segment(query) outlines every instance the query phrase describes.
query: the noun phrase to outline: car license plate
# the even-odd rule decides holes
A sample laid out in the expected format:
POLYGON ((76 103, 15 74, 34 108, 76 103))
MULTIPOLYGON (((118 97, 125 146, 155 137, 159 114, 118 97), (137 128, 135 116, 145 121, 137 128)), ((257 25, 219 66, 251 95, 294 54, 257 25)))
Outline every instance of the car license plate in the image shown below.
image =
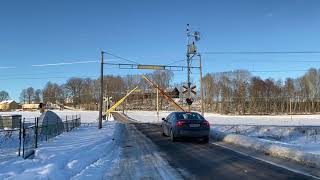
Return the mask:
POLYGON ((200 124, 191 124, 188 126, 193 128, 194 127, 200 127, 200 124))

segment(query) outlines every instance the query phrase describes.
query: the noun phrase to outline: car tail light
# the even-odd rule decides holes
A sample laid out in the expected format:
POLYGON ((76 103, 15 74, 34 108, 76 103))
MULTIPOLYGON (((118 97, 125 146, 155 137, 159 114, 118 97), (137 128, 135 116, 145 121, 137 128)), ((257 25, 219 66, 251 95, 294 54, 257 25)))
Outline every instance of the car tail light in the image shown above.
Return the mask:
POLYGON ((180 120, 176 122, 176 127, 183 127, 183 125, 187 122, 183 120, 180 120))
POLYGON ((204 120, 203 125, 203 126, 208 127, 210 127, 210 123, 206 120, 204 120))

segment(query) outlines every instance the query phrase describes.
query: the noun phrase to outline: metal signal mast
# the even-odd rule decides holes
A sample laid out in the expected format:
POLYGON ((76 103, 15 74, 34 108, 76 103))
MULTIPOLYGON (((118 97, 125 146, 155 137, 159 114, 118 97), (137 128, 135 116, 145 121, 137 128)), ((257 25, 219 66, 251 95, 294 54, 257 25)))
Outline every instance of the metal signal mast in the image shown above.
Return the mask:
POLYGON ((187 24, 186 35, 187 33, 187 54, 186 52, 187 60, 187 93, 188 99, 187 97, 186 101, 188 105, 188 109, 189 113, 191 110, 191 106, 193 101, 191 97, 191 92, 193 88, 191 88, 190 76, 191 72, 191 61, 194 56, 197 55, 197 49, 195 43, 195 42, 200 40, 200 33, 197 31, 192 31, 190 30, 190 26, 191 25, 187 24))

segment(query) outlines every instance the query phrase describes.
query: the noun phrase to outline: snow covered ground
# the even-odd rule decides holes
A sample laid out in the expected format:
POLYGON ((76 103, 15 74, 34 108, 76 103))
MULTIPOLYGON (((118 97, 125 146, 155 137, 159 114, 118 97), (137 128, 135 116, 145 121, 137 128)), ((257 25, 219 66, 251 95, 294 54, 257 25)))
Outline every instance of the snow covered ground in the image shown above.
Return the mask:
MULTIPOLYGON (((0 162, 6 159, 12 158, 17 156, 18 154, 19 142, 19 131, 6 131, 0 130, 0 162)), ((67 117, 68 119, 75 118, 76 115, 81 117, 81 122, 84 123, 97 123, 98 121, 98 111, 71 111, 67 110, 65 111, 53 111, 56 112, 64 121, 67 117)), ((26 118, 27 122, 28 120, 33 122, 33 118, 41 116, 39 111, 32 112, 24 111, 19 111, 17 112, 0 112, 0 115, 9 114, 18 114, 22 115, 22 118, 26 118)))
MULTIPOLYGON (((292 117, 288 115, 278 116, 239 116, 221 115, 210 113, 206 113, 205 118, 210 122, 212 130, 232 134, 238 134, 246 136, 254 137, 283 146, 315 154, 320 154, 320 115, 297 115, 292 117)), ((159 113, 159 120, 155 111, 128 111, 128 116, 140 122, 149 122, 160 123, 162 117, 166 117, 170 112, 164 111, 159 113)))
MULTIPOLYGON (((62 134, 51 139, 47 142, 41 142, 36 150, 34 157, 31 159, 23 159, 17 156, 0 160, 0 179, 57 179, 61 180, 74 179, 164 179, 168 180, 175 179, 181 179, 179 174, 165 160, 161 158, 160 153, 152 143, 132 125, 126 125, 111 121, 108 122, 104 121, 103 128, 99 130, 97 129, 98 123, 92 123, 90 126, 84 125, 70 132, 62 134)), ((97 117, 90 113, 83 116, 96 118, 97 117)), ((35 115, 32 113, 24 113, 27 115, 35 115)), ((86 122, 95 122, 88 119, 86 122)))
MULTIPOLYGON (((64 121, 67 115, 69 119, 73 115, 80 115, 81 117, 81 122, 84 123, 93 123, 98 122, 98 111, 81 111, 63 110, 65 111, 54 110, 53 112, 57 113, 64 121)), ((38 117, 41 115, 39 111, 30 112, 28 111, 18 111, 14 112, 0 112, 0 116, 2 115, 13 114, 17 114, 22 115, 22 118, 31 118, 38 117)))
POLYGON ((0 162, 5 159, 7 159, 15 157, 18 155, 18 150, 20 141, 19 140, 19 131, 1 131, 0 129, 0 162))
POLYGON ((36 151, 34 159, 23 159, 18 157, 5 161, 0 162, 0 179, 85 179, 92 177, 95 179, 101 179, 103 175, 102 171, 105 172, 112 167, 112 163, 118 159, 119 155, 119 149, 114 148, 114 141, 113 141, 116 123, 111 122, 104 125, 103 129, 97 131, 97 126, 92 126, 82 127, 68 133, 64 133, 54 138, 48 142, 41 143, 36 151))

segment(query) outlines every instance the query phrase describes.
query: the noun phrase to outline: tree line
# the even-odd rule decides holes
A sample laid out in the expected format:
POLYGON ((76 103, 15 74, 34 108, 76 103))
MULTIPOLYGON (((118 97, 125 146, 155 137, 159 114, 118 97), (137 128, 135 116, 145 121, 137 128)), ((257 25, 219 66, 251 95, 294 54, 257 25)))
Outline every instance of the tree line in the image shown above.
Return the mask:
MULTIPOLYGON (((205 110, 208 112, 214 112, 222 114, 287 114, 291 113, 295 114, 320 112, 320 70, 312 68, 298 78, 290 78, 276 80, 271 78, 263 79, 258 76, 253 76, 248 70, 237 70, 228 72, 210 73, 206 74, 203 78, 203 83, 205 110)), ((63 85, 48 81, 43 89, 34 89, 30 87, 22 90, 20 98, 21 103, 36 103, 40 102, 67 105, 71 105, 76 108, 82 108, 90 110, 94 110, 98 109, 100 89, 100 79, 82 78, 73 77, 67 80, 63 85)), ((147 82, 142 79, 140 75, 114 76, 110 75, 104 77, 104 97, 112 96, 114 102, 123 97, 127 90, 131 90, 138 85, 142 93, 155 91, 147 82)), ((180 92, 182 83, 172 85, 173 75, 172 71, 154 71, 153 73, 145 74, 163 89, 173 88, 174 85, 179 86, 180 92)), ((1 91, 0 94, 0 100, 8 99, 9 95, 1 91)), ((194 109, 199 111, 198 103, 194 103, 194 109)), ((151 100, 147 105, 156 106, 151 100)), ((160 99, 161 107, 164 99, 160 99)), ((199 100, 200 98, 194 98, 199 100)))
MULTIPOLYGON (((43 89, 39 89, 35 90, 33 87, 29 87, 21 91, 20 98, 20 103, 38 103, 42 102, 47 104, 50 103, 61 105, 71 105, 75 108, 81 108, 89 110, 97 110, 99 101, 100 89, 100 79, 82 78, 75 77, 67 79, 64 84, 58 84, 50 81, 46 83, 43 89)), ((131 90, 138 85, 142 92, 146 92, 154 90, 141 78, 141 75, 128 75, 123 77, 119 76, 108 75, 103 77, 104 83, 104 97, 108 96, 112 96, 114 101, 116 101, 123 97, 127 90, 131 90)), ((170 71, 154 71, 153 73, 145 74, 160 86, 161 88, 166 89, 169 87, 173 78, 173 73, 170 71)))
POLYGON ((223 114, 266 114, 313 113, 320 112, 320 70, 311 68, 305 74, 297 78, 287 78, 284 80, 275 80, 271 78, 263 79, 257 76, 252 76, 252 74, 245 70, 239 70, 228 72, 206 74, 203 78, 204 98, 207 111, 215 112, 223 114))

